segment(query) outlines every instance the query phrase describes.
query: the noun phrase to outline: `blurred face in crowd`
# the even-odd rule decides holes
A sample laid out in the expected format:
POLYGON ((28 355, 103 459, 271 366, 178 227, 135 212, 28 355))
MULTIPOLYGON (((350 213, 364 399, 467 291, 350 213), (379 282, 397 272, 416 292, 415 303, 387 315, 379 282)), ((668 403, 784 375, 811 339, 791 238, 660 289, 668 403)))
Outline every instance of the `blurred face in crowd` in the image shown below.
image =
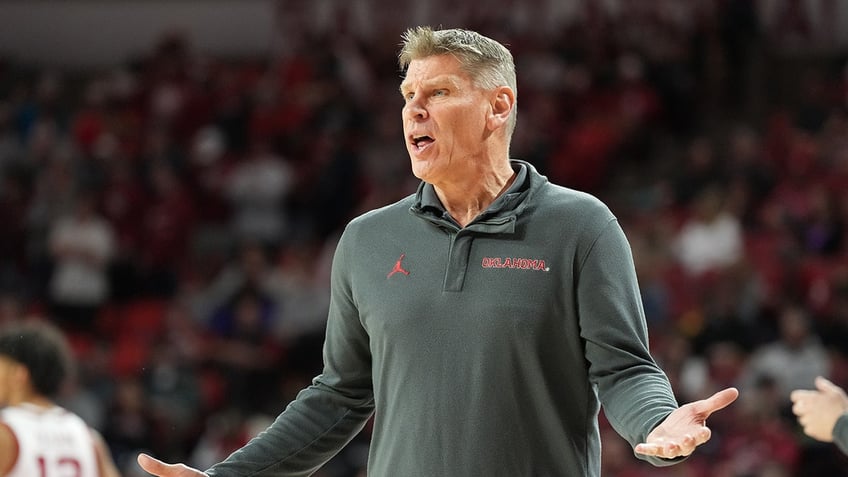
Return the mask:
POLYGON ((468 73, 462 70, 460 62, 453 55, 434 55, 410 61, 405 79, 399 87, 405 103, 402 112, 404 134, 415 177, 432 184, 438 184, 452 177, 465 177, 474 171, 475 159, 484 155, 486 151, 485 139, 492 133, 489 117, 495 92, 486 90, 476 85, 468 73))

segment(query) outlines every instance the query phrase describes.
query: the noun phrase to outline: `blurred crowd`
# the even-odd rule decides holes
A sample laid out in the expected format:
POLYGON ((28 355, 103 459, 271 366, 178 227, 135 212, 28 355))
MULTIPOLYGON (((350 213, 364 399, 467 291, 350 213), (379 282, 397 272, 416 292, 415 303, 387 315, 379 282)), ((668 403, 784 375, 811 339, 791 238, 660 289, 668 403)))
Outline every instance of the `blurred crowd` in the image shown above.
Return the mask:
MULTIPOLYGON (((60 400, 102 432, 127 476, 140 475, 133 462, 139 449, 201 468, 221 459, 268 423, 320 369, 330 261, 338 234, 351 217, 414 192, 401 130, 396 53, 400 32, 414 23, 472 28, 509 45, 517 62, 519 119, 511 155, 532 162, 554 182, 593 193, 611 205, 633 246, 655 356, 670 377, 681 402, 702 398, 730 384, 740 387, 741 400, 712 419, 713 439, 683 464, 659 470, 637 461, 628 445, 604 424, 604 477, 780 477, 848 474, 848 460, 833 447, 803 437, 789 410, 789 390, 811 387, 816 374, 848 385, 848 56, 799 10, 800 1, 773 2, 769 16, 752 0, 609 2, 495 1, 465 6, 433 2, 313 2, 279 1, 278 35, 266 56, 228 59, 195 50, 188 35, 169 32, 143 54, 114 67, 85 71, 61 71, 0 59, 0 323, 30 317, 55 320, 71 337, 81 365, 60 400)), ((368 428, 319 474, 323 477, 361 477, 368 444, 368 428)))

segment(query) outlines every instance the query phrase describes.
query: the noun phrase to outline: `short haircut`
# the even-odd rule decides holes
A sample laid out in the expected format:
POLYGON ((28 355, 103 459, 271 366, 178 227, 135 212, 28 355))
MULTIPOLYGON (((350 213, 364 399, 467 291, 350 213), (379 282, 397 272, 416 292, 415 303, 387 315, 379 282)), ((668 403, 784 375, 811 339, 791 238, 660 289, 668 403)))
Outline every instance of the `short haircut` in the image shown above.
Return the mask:
POLYGON ((55 327, 45 322, 38 321, 16 324, 3 327, 0 331, 0 355, 5 356, 27 368, 33 388, 42 395, 48 397, 55 397, 59 392, 67 376, 72 372, 73 360, 69 345, 61 331, 55 327))
MULTIPOLYGON (((512 55, 506 47, 497 41, 470 30, 456 29, 434 30, 426 25, 407 29, 402 36, 401 48, 398 55, 401 70, 406 71, 411 61, 438 55, 449 54, 457 58, 463 69, 479 87, 490 89, 506 86, 511 88, 517 100, 517 84, 514 60, 512 55)), ((508 126, 508 137, 514 131, 518 110, 513 106, 508 126)))

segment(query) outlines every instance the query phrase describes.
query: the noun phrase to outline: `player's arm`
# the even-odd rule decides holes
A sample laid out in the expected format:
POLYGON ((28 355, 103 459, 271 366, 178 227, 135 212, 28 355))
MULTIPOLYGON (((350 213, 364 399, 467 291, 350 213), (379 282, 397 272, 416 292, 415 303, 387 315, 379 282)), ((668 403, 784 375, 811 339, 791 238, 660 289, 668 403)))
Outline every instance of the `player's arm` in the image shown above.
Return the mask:
POLYGON ((92 438, 94 443, 100 477, 121 477, 116 465, 115 464, 110 451, 100 433, 93 429, 91 429, 92 438))
POLYGON ((6 475, 12 468, 16 462, 18 457, 19 448, 17 439, 12 430, 5 423, 0 423, 0 475, 6 475))

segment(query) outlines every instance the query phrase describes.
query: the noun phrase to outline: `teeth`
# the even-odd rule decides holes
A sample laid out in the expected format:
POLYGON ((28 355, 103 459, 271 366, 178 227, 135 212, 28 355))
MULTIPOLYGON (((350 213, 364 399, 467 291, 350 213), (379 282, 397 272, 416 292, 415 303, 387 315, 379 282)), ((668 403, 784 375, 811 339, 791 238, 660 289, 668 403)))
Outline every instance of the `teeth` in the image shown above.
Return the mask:
POLYGON ((410 136, 410 142, 414 147, 418 149, 422 149, 427 146, 434 141, 432 137, 428 135, 422 135, 418 136, 410 136))

